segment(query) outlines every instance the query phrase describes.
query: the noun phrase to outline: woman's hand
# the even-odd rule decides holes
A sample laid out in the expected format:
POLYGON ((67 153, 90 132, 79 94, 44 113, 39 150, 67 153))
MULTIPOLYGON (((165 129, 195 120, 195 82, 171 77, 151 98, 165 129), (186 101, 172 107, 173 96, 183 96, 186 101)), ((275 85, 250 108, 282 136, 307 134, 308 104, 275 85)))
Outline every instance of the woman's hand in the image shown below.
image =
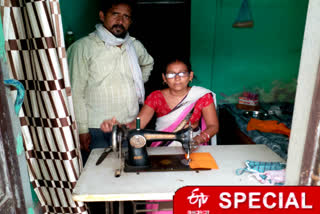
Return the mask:
POLYGON ((213 137, 208 134, 209 133, 202 131, 204 132, 202 132, 198 135, 193 138, 194 144, 198 145, 202 145, 201 144, 209 142, 211 137, 213 137))
POLYGON ((195 145, 199 145, 203 143, 203 140, 200 135, 198 135, 193 138, 193 142, 195 145))
POLYGON ((104 120, 100 126, 101 130, 104 132, 110 132, 112 131, 112 127, 115 125, 118 125, 119 123, 114 116, 113 118, 108 120, 104 120))

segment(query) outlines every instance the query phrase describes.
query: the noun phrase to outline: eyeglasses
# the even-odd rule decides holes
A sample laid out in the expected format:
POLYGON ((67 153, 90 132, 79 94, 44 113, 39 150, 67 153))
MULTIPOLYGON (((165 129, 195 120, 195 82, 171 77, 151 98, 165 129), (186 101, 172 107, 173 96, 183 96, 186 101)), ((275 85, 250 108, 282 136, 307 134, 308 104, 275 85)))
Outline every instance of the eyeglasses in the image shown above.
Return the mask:
POLYGON ((172 79, 170 78, 174 78, 178 75, 180 77, 185 77, 189 76, 189 72, 180 72, 178 73, 166 73, 166 77, 172 79))

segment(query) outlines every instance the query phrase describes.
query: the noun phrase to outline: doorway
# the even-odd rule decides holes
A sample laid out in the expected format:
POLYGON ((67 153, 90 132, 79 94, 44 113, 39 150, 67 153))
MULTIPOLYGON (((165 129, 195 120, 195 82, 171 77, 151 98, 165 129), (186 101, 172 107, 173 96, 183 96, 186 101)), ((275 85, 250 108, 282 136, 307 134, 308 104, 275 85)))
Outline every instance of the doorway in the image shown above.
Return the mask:
POLYGON ((165 59, 169 56, 183 56, 189 59, 190 55, 190 22, 191 0, 137 0, 137 7, 134 20, 130 30, 130 35, 131 35, 141 41, 149 53, 155 60, 154 68, 148 81, 145 85, 146 95, 147 96, 153 91, 163 88, 161 73, 163 70, 166 62, 165 59))

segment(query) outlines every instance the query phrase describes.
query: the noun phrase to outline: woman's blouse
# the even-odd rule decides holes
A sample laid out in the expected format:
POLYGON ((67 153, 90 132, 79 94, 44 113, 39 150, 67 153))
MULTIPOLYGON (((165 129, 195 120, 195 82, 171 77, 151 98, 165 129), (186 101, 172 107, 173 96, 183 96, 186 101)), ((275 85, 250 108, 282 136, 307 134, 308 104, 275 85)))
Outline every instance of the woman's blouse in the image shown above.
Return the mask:
MULTIPOLYGON (((157 90, 153 92, 146 98, 144 105, 145 104, 152 108, 156 113, 157 117, 160 117, 165 115, 171 112, 171 110, 165 99, 165 98, 160 90, 157 90)), ((193 124, 194 123, 200 120, 202 109, 212 103, 213 103, 213 99, 211 94, 207 93, 198 100, 195 105, 193 113, 189 121, 193 124)))

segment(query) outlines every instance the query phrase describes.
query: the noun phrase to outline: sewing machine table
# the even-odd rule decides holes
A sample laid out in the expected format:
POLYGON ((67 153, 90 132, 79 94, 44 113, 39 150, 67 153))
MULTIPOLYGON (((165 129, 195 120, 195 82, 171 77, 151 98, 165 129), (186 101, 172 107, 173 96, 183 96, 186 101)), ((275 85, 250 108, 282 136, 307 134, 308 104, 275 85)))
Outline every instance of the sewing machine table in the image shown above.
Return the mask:
MULTIPOLYGON (((211 186, 220 185, 262 185, 257 181, 249 179, 247 172, 239 176, 235 174, 236 169, 245 167, 245 160, 281 162, 285 161, 265 145, 225 145, 223 146, 203 146, 196 152, 210 152, 215 159, 219 168, 218 170, 190 171, 147 172, 135 173, 131 173, 122 172, 121 177, 114 177, 115 171, 119 166, 115 153, 111 153, 99 166, 94 165, 104 149, 93 149, 73 192, 73 199, 76 201, 90 202, 91 201, 128 201, 151 200, 172 200, 175 193, 178 189, 184 186, 197 185, 207 185, 211 186)), ((158 147, 154 148, 148 148, 148 153, 157 155, 166 154, 183 154, 182 148, 176 147, 158 147)))

